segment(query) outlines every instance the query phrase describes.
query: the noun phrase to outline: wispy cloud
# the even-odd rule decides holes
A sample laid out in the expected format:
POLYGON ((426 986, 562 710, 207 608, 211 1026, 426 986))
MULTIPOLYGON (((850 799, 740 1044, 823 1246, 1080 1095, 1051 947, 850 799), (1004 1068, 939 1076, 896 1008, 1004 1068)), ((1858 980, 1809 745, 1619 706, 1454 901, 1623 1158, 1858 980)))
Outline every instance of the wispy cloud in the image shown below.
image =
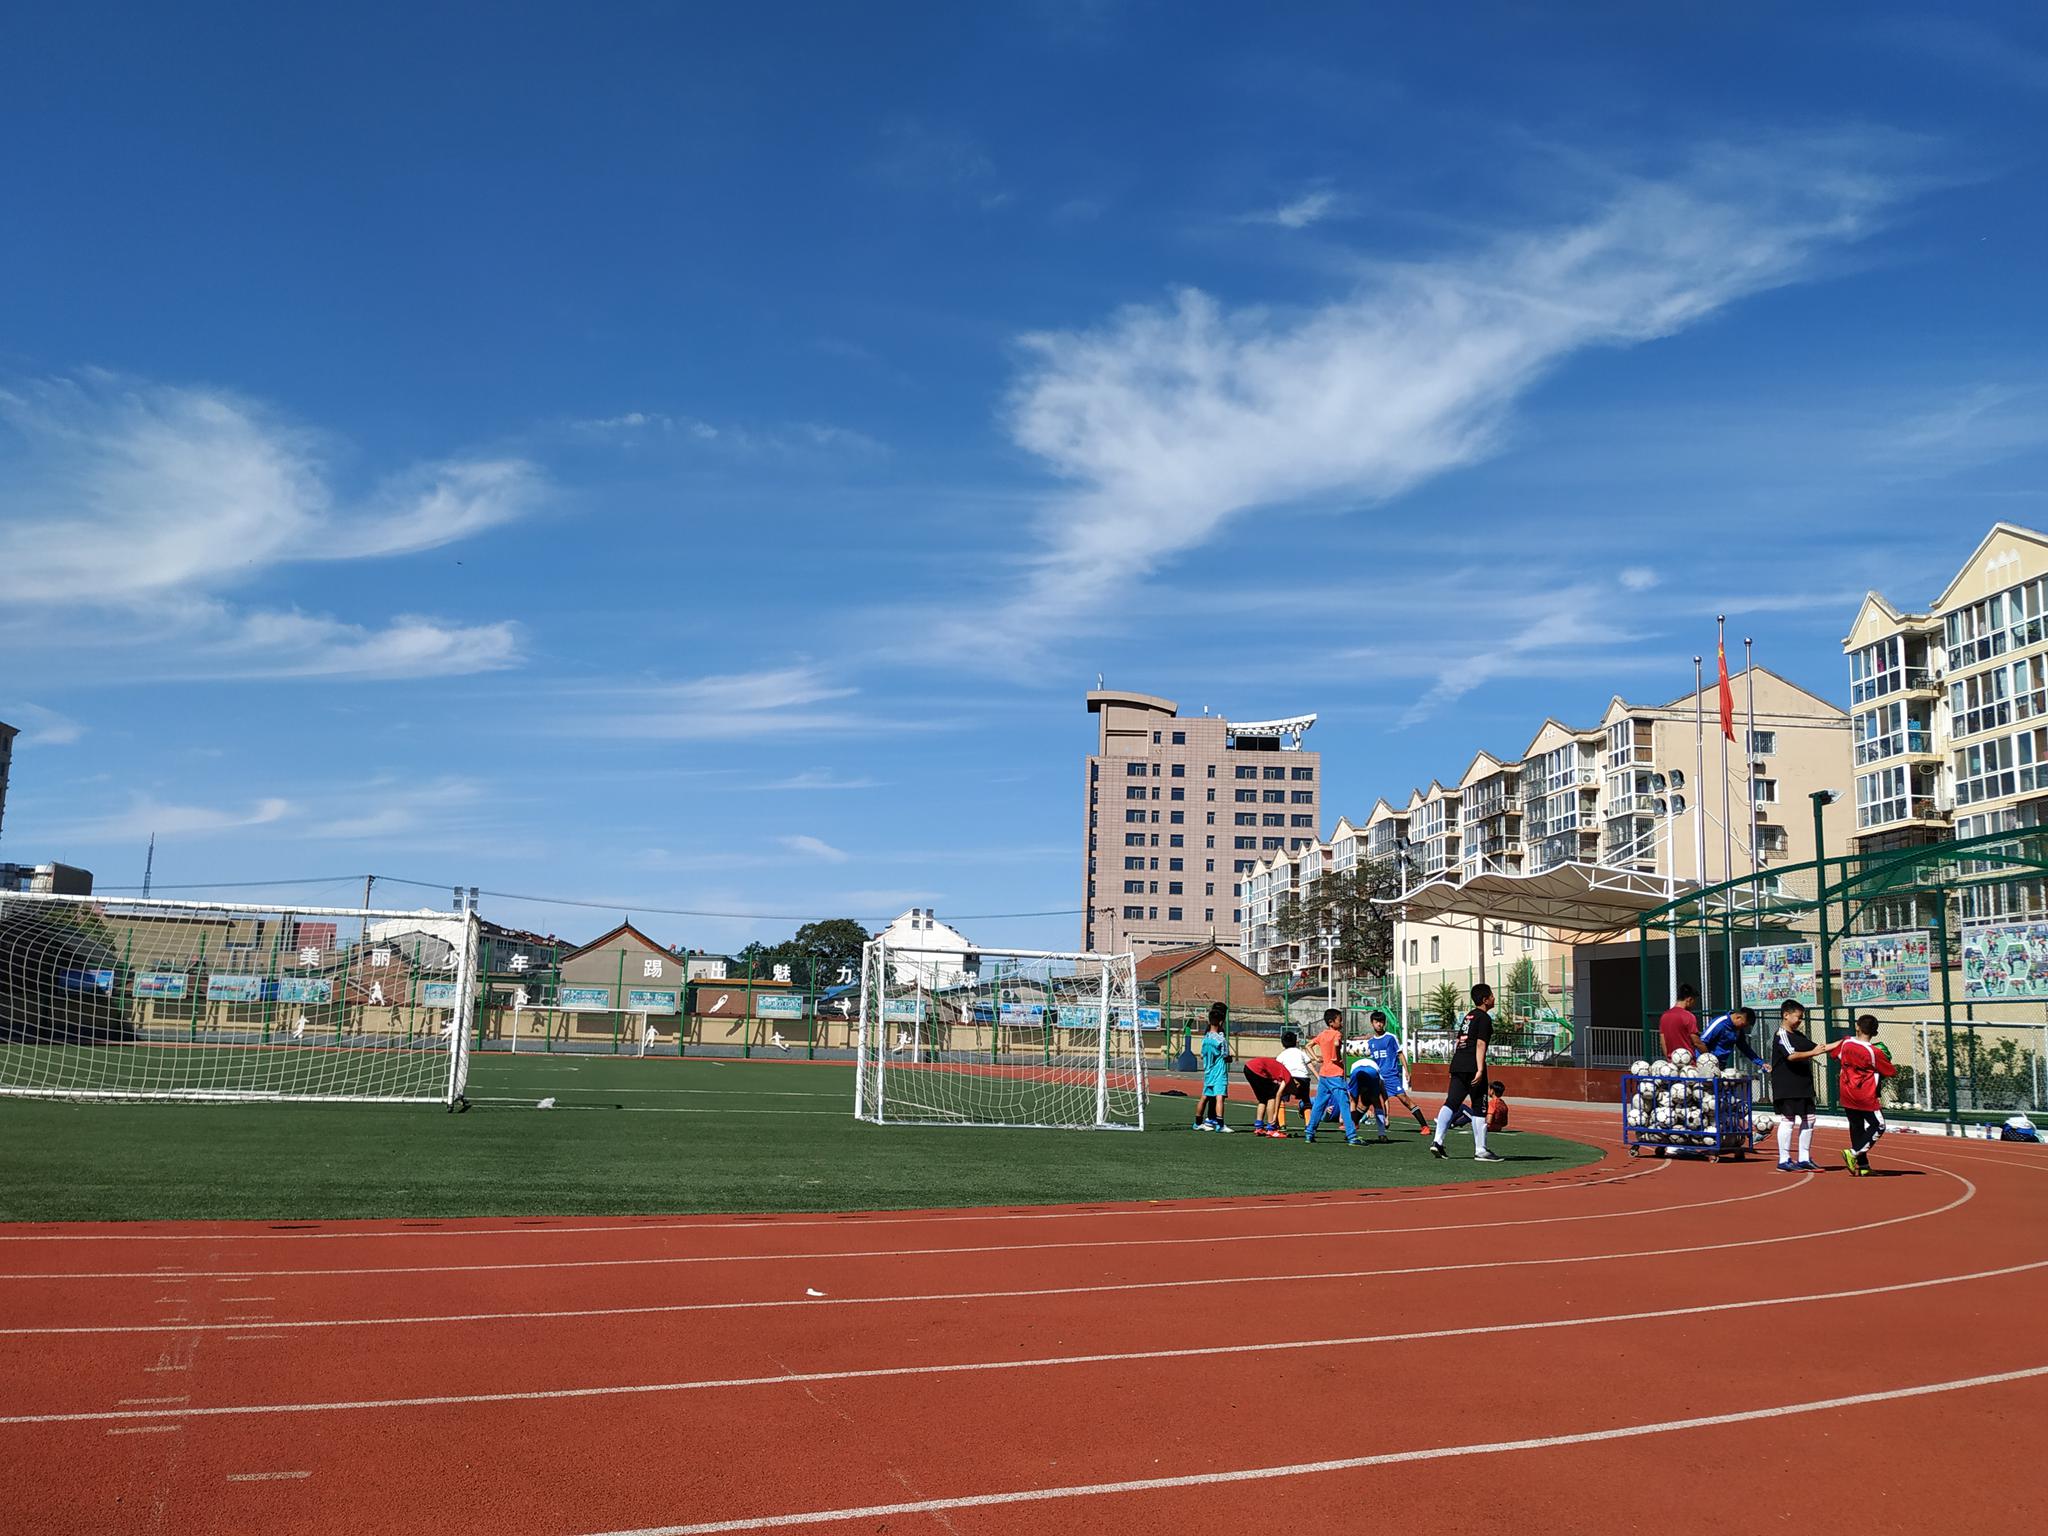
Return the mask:
POLYGON ((1660 578, 1657 572, 1647 567, 1639 566, 1630 566, 1622 569, 1618 574, 1619 583, 1629 591, 1637 592, 1646 591, 1658 585, 1660 578))
POLYGON ((437 675, 504 665, 517 651, 509 625, 469 626, 410 616, 380 627, 294 612, 242 611, 225 597, 282 566, 408 555, 447 545, 520 516, 542 496, 543 482, 534 467, 517 459, 452 460, 415 466, 354 497, 337 492, 327 465, 331 444, 244 398, 216 390, 148 384, 98 372, 0 391, 0 499, 21 510, 0 522, 0 568, 9 571, 0 609, 40 615, 25 633, 52 635, 51 614, 89 610, 153 640, 145 671, 175 671, 177 650, 263 650, 266 670, 306 677, 437 675))
POLYGON ((959 202, 990 211, 1012 202, 1013 194, 1003 185, 992 156, 976 138, 960 130, 909 116, 898 116, 882 126, 882 148, 872 164, 873 173, 882 181, 907 191, 937 191, 959 202))
POLYGON ((710 422, 698 418, 655 411, 634 410, 612 416, 573 419, 566 426, 576 436, 632 446, 658 443, 721 450, 747 457, 834 453, 875 456, 887 453, 885 444, 863 432, 836 424, 805 421, 765 426, 710 422))
POLYGON ((805 771, 779 780, 740 786, 747 789, 763 791, 830 791, 859 790, 881 787, 881 781, 868 777, 839 777, 827 771, 805 771))
POLYGON ((848 861, 850 856, 844 851, 814 836, 798 834, 779 837, 778 842, 793 852, 809 856, 826 862, 841 863, 848 861))
POLYGON ((137 796, 126 810, 46 829, 43 835, 52 842, 90 845, 138 841, 154 835, 195 840, 248 828, 278 824, 294 814, 294 803, 281 797, 264 798, 242 807, 218 807, 160 802, 145 796, 137 796))
POLYGON ((79 722, 54 710, 24 700, 0 701, 0 718, 21 731, 20 745, 24 747, 50 747, 76 744, 85 733, 85 727, 79 722))
POLYGON ((1239 222, 1272 225, 1291 230, 1303 229, 1321 221, 1339 209, 1340 201, 1337 193, 1327 188, 1319 188, 1307 192, 1274 208, 1239 215, 1239 222))
POLYGON ((1068 486, 1044 508, 1025 576, 1006 603, 985 607, 971 624, 939 622, 943 644, 1002 667, 1030 666, 1048 634, 1073 633, 1118 608, 1114 595, 1212 537, 1248 510, 1312 502, 1369 507, 1497 451, 1516 402, 1569 357, 1591 348, 1633 346, 1675 333, 1756 292, 1811 276, 1824 253, 1867 235, 1910 189, 1908 177, 1883 170, 1903 141, 1871 135, 1779 144, 1768 150, 1708 148, 1669 179, 1618 181, 1600 206, 1574 220, 1512 232, 1441 260, 1386 267, 1351 296, 1308 310, 1233 309, 1190 289, 1166 304, 1131 306, 1094 329, 1033 334, 1007 412, 1011 435, 1068 486))
POLYGON ((578 688, 577 698, 587 704, 594 698, 604 706, 599 713, 564 720, 564 729, 622 739, 659 740, 703 740, 760 739, 810 733, 875 731, 915 728, 915 722, 848 709, 841 702, 856 697, 858 689, 833 679, 817 666, 799 664, 750 672, 626 685, 596 694, 590 688, 578 688))

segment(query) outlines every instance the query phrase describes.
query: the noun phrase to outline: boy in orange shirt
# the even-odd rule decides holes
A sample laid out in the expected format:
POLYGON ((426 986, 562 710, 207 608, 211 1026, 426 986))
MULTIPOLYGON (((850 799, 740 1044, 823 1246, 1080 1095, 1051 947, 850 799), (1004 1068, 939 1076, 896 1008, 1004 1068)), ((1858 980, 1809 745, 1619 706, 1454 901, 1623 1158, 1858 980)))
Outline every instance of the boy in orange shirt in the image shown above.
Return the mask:
POLYGON ((1349 1082, 1342 1063, 1342 1011, 1332 1008, 1325 1011, 1323 1028, 1309 1044, 1309 1054, 1317 1075, 1317 1086, 1308 1112, 1303 1141, 1312 1142, 1326 1105, 1335 1108, 1340 1116, 1348 1145, 1358 1145, 1357 1130, 1350 1103, 1349 1082))

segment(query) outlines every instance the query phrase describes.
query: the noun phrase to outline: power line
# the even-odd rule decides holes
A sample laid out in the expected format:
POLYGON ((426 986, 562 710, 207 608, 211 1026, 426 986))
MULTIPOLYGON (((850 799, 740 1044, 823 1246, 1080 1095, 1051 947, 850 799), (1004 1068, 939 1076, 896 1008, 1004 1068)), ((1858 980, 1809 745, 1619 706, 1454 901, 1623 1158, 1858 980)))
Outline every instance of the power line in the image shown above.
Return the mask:
MULTIPOLYGON (((843 914, 736 912, 671 908, 635 902, 603 901, 569 897, 536 895, 478 888, 480 895, 497 899, 614 912, 730 920, 805 922, 843 914)), ((352 875, 339 877, 257 881, 155 884, 156 891, 260 889, 350 883, 365 876, 352 875)), ((1082 915, 1084 908, 959 915, 954 921, 985 921, 1082 915)), ((425 882, 382 874, 371 877, 378 883, 441 891, 463 888, 459 882, 425 882)), ((106 886, 99 888, 110 893, 137 891, 136 886, 106 886)), ((859 915, 863 921, 886 921, 871 915, 859 915)))

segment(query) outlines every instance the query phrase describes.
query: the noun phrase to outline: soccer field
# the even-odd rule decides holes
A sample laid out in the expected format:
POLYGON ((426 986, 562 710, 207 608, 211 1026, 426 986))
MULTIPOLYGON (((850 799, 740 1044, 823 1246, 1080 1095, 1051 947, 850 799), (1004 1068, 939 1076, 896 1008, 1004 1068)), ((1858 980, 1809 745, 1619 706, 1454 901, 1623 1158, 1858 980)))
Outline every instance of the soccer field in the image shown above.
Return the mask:
POLYGON ((473 1059, 468 1114, 426 1106, 106 1104, 0 1099, 0 1220, 291 1219, 502 1215, 805 1211, 1140 1200, 1416 1185, 1563 1171, 1599 1155, 1582 1143, 1526 1132, 1502 1138, 1507 1165, 1474 1165, 1461 1135, 1452 1161, 1435 1162, 1411 1128, 1388 1145, 1347 1148, 1336 1134, 1309 1145, 1190 1133, 1188 1099, 1154 1095, 1145 1133, 874 1126, 852 1119, 852 1067, 821 1063, 490 1056, 473 1059))

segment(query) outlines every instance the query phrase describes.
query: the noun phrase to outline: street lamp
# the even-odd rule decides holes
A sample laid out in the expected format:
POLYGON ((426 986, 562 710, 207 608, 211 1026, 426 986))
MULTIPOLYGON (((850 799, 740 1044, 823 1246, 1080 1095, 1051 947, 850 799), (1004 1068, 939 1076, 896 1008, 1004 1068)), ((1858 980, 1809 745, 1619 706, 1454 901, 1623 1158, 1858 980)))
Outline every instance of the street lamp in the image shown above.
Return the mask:
POLYGON ((1813 811, 1816 882, 1816 906, 1818 917, 1818 947, 1816 961, 1823 1041, 1828 1038, 1833 1000, 1832 978, 1828 955, 1826 860, 1824 840, 1824 808, 1840 800, 1840 792, 1833 789, 1820 789, 1810 793, 1813 811))

